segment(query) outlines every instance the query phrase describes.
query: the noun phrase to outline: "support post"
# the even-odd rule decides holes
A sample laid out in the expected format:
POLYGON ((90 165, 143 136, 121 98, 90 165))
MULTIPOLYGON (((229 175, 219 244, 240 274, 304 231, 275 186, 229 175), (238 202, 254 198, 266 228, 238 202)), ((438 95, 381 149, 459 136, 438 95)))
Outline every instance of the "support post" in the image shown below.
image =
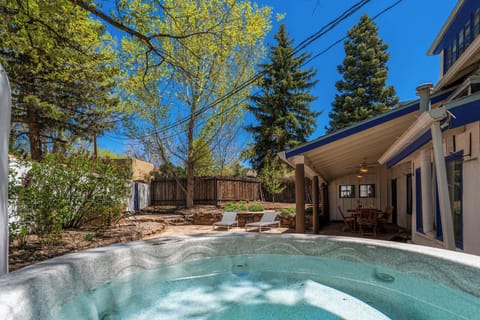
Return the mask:
POLYGON ((10 128, 11 110, 11 91, 6 73, 1 64, 0 65, 0 145, 0 276, 8 273, 8 152, 10 128))
POLYGON ((437 179, 437 183, 439 199, 441 219, 442 223, 443 240, 445 249, 456 250, 453 227, 453 221, 450 198, 447 179, 445 158, 443 153, 442 134, 439 121, 434 121, 431 125, 431 130, 435 164, 437 179))
POLYGON ((330 211, 329 203, 329 199, 328 184, 324 183, 322 183, 322 196, 323 204, 322 202, 323 218, 323 224, 325 225, 329 224, 330 220, 330 216, 329 215, 330 211))
MULTIPOLYGON (((422 208, 422 212, 423 230, 426 234, 433 231, 434 223, 434 215, 433 198, 431 161, 430 150, 422 150, 420 154, 421 180, 422 208)), ((417 86, 416 92, 420 99, 419 105, 420 113, 429 112, 431 109, 431 91, 433 87, 432 83, 428 83, 417 86)))
POLYGON ((313 211, 312 216, 313 214, 313 218, 312 225, 313 223, 312 230, 313 234, 318 234, 319 232, 320 221, 319 210, 319 181, 318 176, 313 176, 312 183, 312 199, 313 211))
POLYGON ((421 180, 422 206, 422 211, 423 231, 425 234, 433 232, 434 224, 434 212, 433 201, 432 176, 431 161, 430 150, 422 150, 420 154, 421 180))
POLYGON ((295 159, 295 183, 296 205, 296 233, 305 233, 305 220, 304 222, 305 216, 305 179, 304 156, 296 156, 295 159))

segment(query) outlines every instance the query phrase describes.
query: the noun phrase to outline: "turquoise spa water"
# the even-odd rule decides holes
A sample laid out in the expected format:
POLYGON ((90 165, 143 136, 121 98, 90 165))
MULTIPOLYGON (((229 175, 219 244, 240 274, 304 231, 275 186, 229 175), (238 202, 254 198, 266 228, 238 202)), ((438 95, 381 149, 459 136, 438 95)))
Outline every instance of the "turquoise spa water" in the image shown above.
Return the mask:
POLYGON ((269 254, 265 255, 226 256, 198 260, 133 274, 107 283, 76 298, 56 313, 54 319, 237 319, 433 319, 480 319, 480 299, 468 293, 401 272, 366 264, 320 257, 269 254))

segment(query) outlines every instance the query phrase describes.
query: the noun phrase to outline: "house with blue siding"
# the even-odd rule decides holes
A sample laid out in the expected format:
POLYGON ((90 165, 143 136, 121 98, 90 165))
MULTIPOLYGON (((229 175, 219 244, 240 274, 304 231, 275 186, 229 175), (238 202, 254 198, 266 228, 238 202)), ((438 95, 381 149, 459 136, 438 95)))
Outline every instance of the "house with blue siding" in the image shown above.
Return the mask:
MULTIPOLYGON (((440 79, 437 84, 421 84, 416 89, 419 100, 401 104, 386 113, 282 152, 279 157, 296 169, 296 186, 302 191, 304 175, 311 177, 313 181, 314 232, 324 222, 342 220, 339 209, 345 212, 361 206, 382 209, 390 205, 395 208, 389 222, 411 232, 412 243, 446 248, 480 255, 480 0, 459 0, 429 49, 428 54, 440 56, 440 79)), ((297 232, 304 232, 303 216, 304 200, 300 195, 297 199, 297 232)))

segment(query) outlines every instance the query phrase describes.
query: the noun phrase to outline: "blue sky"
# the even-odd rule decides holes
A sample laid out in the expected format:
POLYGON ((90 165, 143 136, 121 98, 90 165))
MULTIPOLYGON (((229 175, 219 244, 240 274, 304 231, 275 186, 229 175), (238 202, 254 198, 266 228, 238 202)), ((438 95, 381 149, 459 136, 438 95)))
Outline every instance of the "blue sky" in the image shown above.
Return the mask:
MULTIPOLYGON (((439 56, 426 56, 428 49, 456 3, 454 0, 405 0, 375 20, 379 30, 379 35, 389 46, 390 59, 388 63, 389 70, 388 77, 388 84, 393 85, 401 101, 416 99, 415 88, 420 84, 428 82, 436 83, 439 79, 440 69, 439 56)), ((297 44, 317 31, 323 26, 335 18, 359 0, 257 0, 257 4, 272 6, 274 13, 286 13, 285 17, 281 22, 273 21, 272 29, 265 42, 274 44, 273 36, 278 30, 280 23, 285 23, 288 31, 297 44)), ((317 71, 317 78, 319 82, 311 93, 319 98, 310 107, 317 111, 323 111, 322 115, 317 118, 317 130, 311 135, 310 140, 318 137, 324 134, 324 127, 329 123, 328 114, 336 92, 335 83, 341 78, 337 71, 337 65, 342 63, 344 56, 343 42, 310 63, 307 67, 314 67, 317 71)), ((359 21, 360 16, 365 13, 372 17, 398 0, 372 0, 366 5, 331 31, 307 47, 305 51, 314 55, 322 51, 338 40, 345 36, 348 30, 359 21)), ((99 147, 123 154, 126 150, 125 140, 112 138, 110 135, 99 139, 99 147)), ((241 136, 242 144, 251 141, 247 133, 241 136)), ((245 123, 252 121, 252 116, 246 115, 245 123)))

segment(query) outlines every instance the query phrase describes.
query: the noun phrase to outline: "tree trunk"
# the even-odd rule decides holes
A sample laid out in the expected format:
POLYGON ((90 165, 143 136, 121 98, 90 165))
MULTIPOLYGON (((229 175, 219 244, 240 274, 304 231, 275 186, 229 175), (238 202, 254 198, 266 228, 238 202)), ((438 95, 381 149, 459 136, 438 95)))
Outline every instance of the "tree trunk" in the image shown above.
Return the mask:
POLYGON ((188 208, 192 208, 194 203, 193 203, 194 183, 193 170, 193 166, 189 165, 187 165, 187 184, 186 203, 186 207, 188 208))
POLYGON ((188 131, 187 136, 188 142, 187 159, 186 166, 187 182, 186 205, 187 208, 192 208, 194 203, 193 204, 194 184, 194 165, 193 134, 195 119, 195 107, 191 107, 190 119, 188 125, 188 131))
POLYGON ((42 145, 40 137, 40 131, 37 120, 38 115, 36 111, 37 107, 36 102, 32 102, 28 103, 27 109, 27 113, 26 118, 28 126, 28 134, 30 147, 31 155, 32 160, 40 161, 42 158, 42 145))

